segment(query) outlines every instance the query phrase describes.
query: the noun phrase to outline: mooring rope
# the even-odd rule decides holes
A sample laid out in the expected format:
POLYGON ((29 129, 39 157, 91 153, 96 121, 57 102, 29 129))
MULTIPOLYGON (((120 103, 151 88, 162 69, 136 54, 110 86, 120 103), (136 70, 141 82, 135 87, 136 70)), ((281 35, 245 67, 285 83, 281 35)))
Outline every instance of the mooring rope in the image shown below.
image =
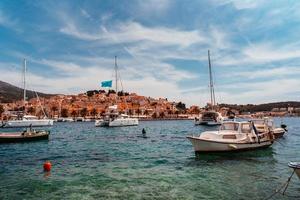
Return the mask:
POLYGON ((291 180, 291 179, 295 172, 295 168, 292 173, 286 182, 284 182, 280 188, 275 190, 275 192, 274 192, 268 197, 263 200, 266 200, 271 199, 275 194, 279 193, 283 195, 285 195, 285 193, 288 187, 289 183, 291 180), (284 188, 283 192, 281 193, 280 193, 283 188, 284 188))

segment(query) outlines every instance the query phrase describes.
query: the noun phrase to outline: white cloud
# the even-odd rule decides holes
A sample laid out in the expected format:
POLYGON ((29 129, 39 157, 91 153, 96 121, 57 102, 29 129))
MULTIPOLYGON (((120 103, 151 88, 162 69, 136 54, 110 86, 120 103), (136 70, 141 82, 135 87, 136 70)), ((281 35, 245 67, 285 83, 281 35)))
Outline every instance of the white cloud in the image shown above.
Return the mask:
POLYGON ((187 31, 162 27, 154 27, 152 28, 146 27, 136 22, 130 22, 122 23, 115 25, 112 29, 108 31, 106 27, 102 26, 100 31, 93 33, 86 33, 88 32, 78 30, 78 28, 72 21, 68 21, 65 27, 60 29, 61 32, 83 40, 101 40, 107 43, 130 43, 144 41, 149 41, 157 43, 157 45, 176 45, 184 47, 197 43, 202 42, 206 39, 197 31, 187 31))
POLYGON ((274 63, 280 61, 284 61, 296 59, 299 59, 300 57, 299 43, 286 44, 279 47, 278 48, 279 44, 272 43, 268 42, 264 42, 260 43, 249 43, 249 45, 240 49, 240 51, 234 50, 237 51, 233 54, 232 52, 226 54, 216 61, 217 65, 230 66, 239 66, 247 64, 248 65, 253 65, 270 63, 274 63))
POLYGON ((16 20, 11 18, 11 17, 7 15, 0 9, 0 26, 2 26, 13 29, 19 32, 20 30, 20 29, 17 24, 17 21, 16 20))
POLYGON ((295 100, 299 100, 300 96, 300 79, 277 79, 271 81, 251 82, 245 83, 245 82, 237 84, 225 85, 219 88, 222 92, 217 93, 217 94, 223 102, 230 103, 238 103, 242 104, 255 103, 264 103, 278 101, 295 100), (240 92, 233 92, 237 90, 240 92))
POLYGON ((248 9, 252 9, 256 8, 260 5, 266 1, 264 0, 216 0, 215 2, 221 5, 230 4, 231 4, 238 10, 248 9))
POLYGON ((300 58, 300 50, 291 49, 283 48, 285 47, 276 48, 273 44, 263 43, 261 44, 252 45, 244 49, 243 53, 250 59, 254 61, 262 62, 266 62, 282 60, 296 58, 300 58))
POLYGON ((285 77, 289 75, 299 75, 300 77, 300 66, 289 66, 287 67, 274 67, 270 69, 261 68, 257 70, 251 71, 242 71, 232 72, 229 74, 224 74, 223 77, 236 77, 245 79, 246 78, 247 80, 251 79, 264 78, 268 78, 275 79, 281 77, 285 77))
POLYGON ((142 0, 138 0, 135 9, 135 13, 139 15, 140 16, 148 17, 155 16, 153 17, 158 17, 162 15, 167 12, 170 7, 172 0, 146 0, 148 1, 142 0))
POLYGON ((81 15, 86 18, 90 19, 92 17, 90 15, 85 9, 81 8, 80 11, 81 15))

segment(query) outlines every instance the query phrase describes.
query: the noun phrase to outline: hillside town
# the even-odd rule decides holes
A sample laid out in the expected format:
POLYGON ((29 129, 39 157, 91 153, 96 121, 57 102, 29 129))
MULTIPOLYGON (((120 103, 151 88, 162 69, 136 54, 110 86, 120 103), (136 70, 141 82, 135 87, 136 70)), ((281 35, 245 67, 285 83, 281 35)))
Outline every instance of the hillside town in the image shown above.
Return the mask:
MULTIPOLYGON (((142 96, 135 93, 127 93, 122 91, 117 93, 113 90, 106 91, 102 90, 94 90, 76 95, 56 95, 46 98, 32 98, 27 101, 25 107, 26 113, 37 116, 42 119, 45 116, 55 119, 62 117, 64 118, 83 119, 94 119, 101 118, 108 110, 109 106, 117 105, 120 113, 125 113, 131 116, 146 120, 155 119, 193 119, 203 111, 210 107, 209 104, 203 108, 193 105, 187 108, 185 104, 181 102, 172 102, 165 98, 154 98, 142 96)), ((218 105, 214 108, 224 116, 232 115, 242 117, 253 117, 276 116, 300 116, 300 108, 288 107, 278 108, 274 108, 270 111, 252 112, 244 112, 244 111, 220 105, 218 105)), ((6 120, 18 116, 19 113, 23 113, 24 109, 24 102, 21 100, 11 103, 1 103, 0 107, 1 119, 6 120)))

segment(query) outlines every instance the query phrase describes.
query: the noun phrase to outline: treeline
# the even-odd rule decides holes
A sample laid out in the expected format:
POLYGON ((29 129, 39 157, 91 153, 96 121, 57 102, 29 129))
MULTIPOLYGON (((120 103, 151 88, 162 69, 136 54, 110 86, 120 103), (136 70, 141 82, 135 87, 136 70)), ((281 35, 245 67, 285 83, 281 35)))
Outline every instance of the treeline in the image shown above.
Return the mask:
MULTIPOLYGON (((116 93, 115 90, 108 90, 107 92, 104 90, 90 90, 86 92, 86 95, 90 97, 96 94, 106 94, 108 96, 110 94, 116 94, 116 93)), ((120 91, 117 93, 118 96, 128 96, 129 94, 128 92, 120 91)))
POLYGON ((236 104, 219 104, 220 107, 227 107, 231 109, 235 109, 241 112, 252 112, 250 113, 257 112, 268 111, 272 111, 273 108, 281 108, 296 107, 300 107, 300 102, 296 101, 289 101, 285 102, 279 102, 260 104, 257 105, 253 104, 240 105, 236 104))

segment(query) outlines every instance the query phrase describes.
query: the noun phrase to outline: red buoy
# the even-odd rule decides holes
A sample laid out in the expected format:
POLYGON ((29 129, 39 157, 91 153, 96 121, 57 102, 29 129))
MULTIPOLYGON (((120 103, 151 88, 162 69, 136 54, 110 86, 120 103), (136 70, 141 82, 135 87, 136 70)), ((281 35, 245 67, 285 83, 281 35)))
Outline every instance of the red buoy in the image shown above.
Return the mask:
POLYGON ((44 171, 49 172, 50 171, 52 166, 50 161, 46 161, 43 166, 44 170, 44 171))

